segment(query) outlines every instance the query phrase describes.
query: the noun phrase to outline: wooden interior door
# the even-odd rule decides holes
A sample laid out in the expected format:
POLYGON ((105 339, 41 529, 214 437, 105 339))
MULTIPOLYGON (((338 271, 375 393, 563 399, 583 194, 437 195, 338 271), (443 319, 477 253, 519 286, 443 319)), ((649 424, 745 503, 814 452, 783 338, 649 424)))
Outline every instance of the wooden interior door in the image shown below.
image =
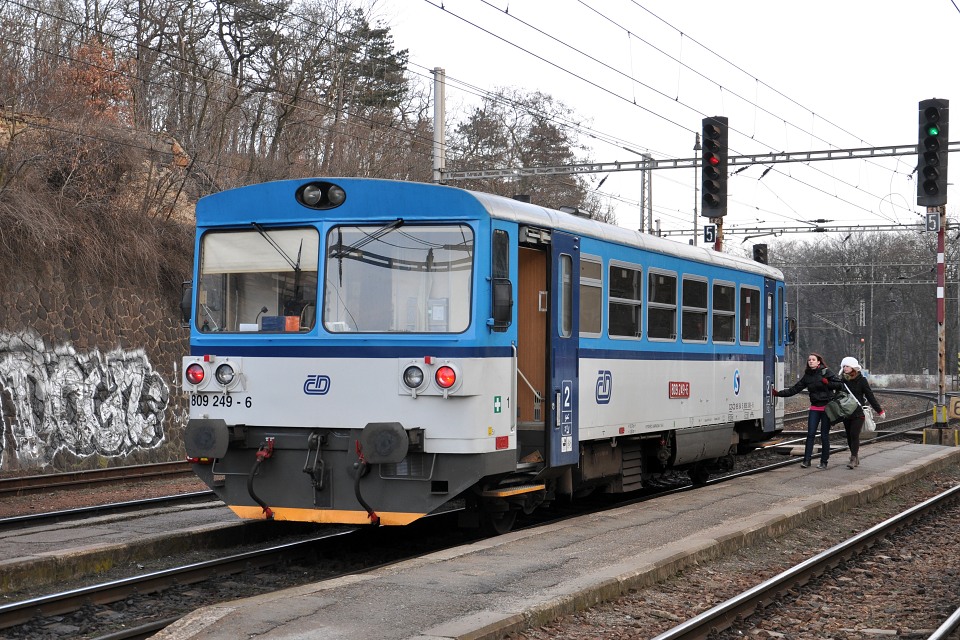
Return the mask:
POLYGON ((546 403, 546 355, 548 308, 547 289, 547 252, 524 247, 519 248, 519 282, 517 299, 518 309, 518 378, 517 382, 518 422, 521 426, 537 424, 543 426, 548 408, 538 401, 530 386, 537 391, 546 403))

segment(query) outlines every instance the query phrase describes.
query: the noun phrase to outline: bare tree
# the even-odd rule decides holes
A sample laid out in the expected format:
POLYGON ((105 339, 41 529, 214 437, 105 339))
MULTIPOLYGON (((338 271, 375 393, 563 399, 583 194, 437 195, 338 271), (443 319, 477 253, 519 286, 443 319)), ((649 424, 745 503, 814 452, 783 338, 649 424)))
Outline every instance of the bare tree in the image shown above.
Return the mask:
MULTIPOLYGON (((893 373, 918 374, 925 370, 936 371, 938 358, 936 310, 936 256, 935 235, 904 231, 899 233, 853 233, 843 238, 825 238, 815 242, 789 242, 776 245, 771 252, 771 265, 782 267, 789 289, 788 302, 800 325, 798 352, 801 356, 811 351, 822 352, 834 366, 846 355, 858 356, 872 370, 893 373)), ((957 345, 956 336, 948 336, 948 345, 957 345)), ((946 261, 956 266, 956 253, 946 261)), ((952 287, 957 288, 955 267, 952 287)), ((955 318, 949 328, 958 326, 955 318)))
MULTIPOLYGON (((514 88, 500 88, 490 95, 454 128, 450 141, 450 167, 456 169, 501 169, 513 167, 560 166, 584 162, 586 149, 578 140, 574 130, 565 124, 579 120, 572 110, 550 96, 539 92, 526 93, 514 88)), ((589 195, 586 179, 582 176, 557 174, 549 178, 524 176, 509 180, 495 179, 464 181, 463 186, 507 195, 524 194, 536 203, 556 208, 563 206, 578 207, 594 217, 604 218, 599 201, 589 195)))

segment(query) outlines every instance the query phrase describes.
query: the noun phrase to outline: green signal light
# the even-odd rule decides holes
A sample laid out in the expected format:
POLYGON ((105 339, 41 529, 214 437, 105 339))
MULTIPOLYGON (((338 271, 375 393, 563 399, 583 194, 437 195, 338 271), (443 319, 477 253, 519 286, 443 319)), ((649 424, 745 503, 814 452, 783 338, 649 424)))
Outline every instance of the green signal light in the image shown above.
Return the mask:
POLYGON ((940 132, 938 127, 935 125, 928 125, 926 129, 927 135, 934 136, 938 136, 940 132))

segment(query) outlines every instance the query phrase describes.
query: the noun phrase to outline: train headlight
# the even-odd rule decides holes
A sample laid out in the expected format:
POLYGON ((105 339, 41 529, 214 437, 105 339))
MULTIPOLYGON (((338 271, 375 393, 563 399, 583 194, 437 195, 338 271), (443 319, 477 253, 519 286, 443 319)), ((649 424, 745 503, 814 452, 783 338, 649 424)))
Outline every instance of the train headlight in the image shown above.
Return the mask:
POLYGON ((304 204, 311 206, 316 206, 321 200, 323 196, 323 192, 319 185, 315 184, 308 184, 303 189, 301 197, 304 204))
POLYGON ((305 206, 313 209, 324 210, 335 208, 344 203, 346 199, 346 194, 344 189, 338 185, 323 181, 315 181, 303 185, 297 189, 295 196, 298 202, 305 206))
POLYGON ((419 366, 411 365, 405 369, 402 376, 404 384, 409 388, 416 389, 422 385, 424 381, 424 372, 419 366))
POLYGON ((449 389, 457 382, 457 373, 453 368, 447 365, 445 365, 438 368, 435 374, 435 380, 438 386, 443 389, 449 389))
POLYGON ((205 372, 203 366, 197 363, 193 363, 186 368, 185 373, 185 377, 190 384, 197 385, 201 384, 205 377, 205 372))
POLYGON ((340 187, 336 185, 331 185, 330 189, 328 190, 327 197, 331 206, 338 206, 344 202, 346 198, 345 191, 340 187))
POLYGON ((235 379, 236 373, 232 365, 225 363, 217 367, 215 374, 217 381, 224 386, 229 386, 235 379))

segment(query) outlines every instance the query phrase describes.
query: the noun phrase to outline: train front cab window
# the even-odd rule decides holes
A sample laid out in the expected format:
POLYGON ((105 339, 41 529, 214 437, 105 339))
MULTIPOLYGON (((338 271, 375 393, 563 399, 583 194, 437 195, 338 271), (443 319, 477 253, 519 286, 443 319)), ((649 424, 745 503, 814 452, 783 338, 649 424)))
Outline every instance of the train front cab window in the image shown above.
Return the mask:
POLYGON ((336 225, 327 235, 324 270, 323 327, 333 333, 369 332, 386 333, 462 333, 470 324, 474 242, 473 230, 466 224, 430 224, 418 225, 393 223, 386 225, 336 225))
POLYGON ((252 230, 207 232, 202 238, 196 310, 197 329, 203 332, 301 332, 311 330, 315 321, 318 281, 319 234, 315 228, 258 228, 252 230))

